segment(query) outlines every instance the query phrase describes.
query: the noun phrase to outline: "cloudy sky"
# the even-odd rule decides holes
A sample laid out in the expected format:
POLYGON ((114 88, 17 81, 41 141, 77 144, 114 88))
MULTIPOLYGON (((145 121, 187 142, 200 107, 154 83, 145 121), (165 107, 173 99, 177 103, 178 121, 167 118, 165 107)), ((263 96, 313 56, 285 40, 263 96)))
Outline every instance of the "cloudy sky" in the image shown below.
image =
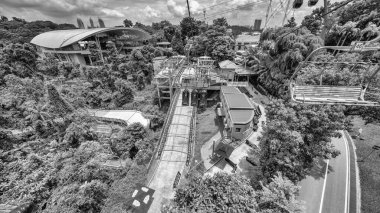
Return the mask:
MULTIPOLYGON (((187 15, 187 11, 186 0, 0 0, 0 14, 9 17, 17 17, 25 19, 29 21, 36 20, 50 20, 59 23, 69 23, 76 24, 76 20, 79 16, 87 24, 90 17, 94 19, 101 17, 105 22, 107 26, 112 26, 121 25, 123 20, 127 18, 135 22, 140 22, 146 24, 163 20, 168 20, 177 25, 181 19, 187 15)), ((223 16, 227 18, 229 24, 249 25, 253 25, 255 19, 261 19, 265 20, 265 16, 269 0, 189 0, 190 8, 192 15, 203 20, 203 11, 206 10, 206 18, 209 22, 213 19, 223 16)), ((284 15, 287 0, 273 0, 272 8, 273 12, 269 24, 271 26, 281 25, 284 15)), ((301 9, 289 11, 289 17, 294 15, 299 24, 303 17, 311 12, 312 8, 307 7, 307 0, 304 0, 304 4, 301 9)), ((319 0, 318 6, 322 5, 323 0, 319 0)), ((334 0, 332 2, 339 1, 334 0)))

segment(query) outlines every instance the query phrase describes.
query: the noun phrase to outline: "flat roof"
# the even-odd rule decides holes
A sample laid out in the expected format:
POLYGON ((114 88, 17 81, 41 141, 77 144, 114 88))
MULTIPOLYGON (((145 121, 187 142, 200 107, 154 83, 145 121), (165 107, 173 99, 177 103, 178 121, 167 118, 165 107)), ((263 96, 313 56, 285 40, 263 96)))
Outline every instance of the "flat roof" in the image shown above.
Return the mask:
POLYGON ((240 90, 235 87, 231 86, 222 86, 221 89, 222 93, 225 94, 241 94, 240 90))
POLYGON ((233 93, 226 93, 228 94, 224 94, 224 96, 228 106, 228 109, 254 109, 254 107, 251 102, 246 95, 242 93, 238 94, 237 93, 231 94, 233 93))
POLYGON ((246 124, 252 121, 254 117, 255 114, 253 109, 248 109, 250 110, 245 109, 241 110, 233 109, 231 110, 229 110, 230 118, 231 116, 232 123, 237 124, 246 124))

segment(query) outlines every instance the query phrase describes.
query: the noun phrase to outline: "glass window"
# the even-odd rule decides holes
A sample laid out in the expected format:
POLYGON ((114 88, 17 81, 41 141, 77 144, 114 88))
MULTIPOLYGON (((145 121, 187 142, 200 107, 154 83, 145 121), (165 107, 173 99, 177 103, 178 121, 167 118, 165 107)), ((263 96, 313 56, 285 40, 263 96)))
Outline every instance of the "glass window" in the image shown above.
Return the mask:
POLYGON ((236 128, 236 132, 240 132, 241 130, 241 128, 236 128))

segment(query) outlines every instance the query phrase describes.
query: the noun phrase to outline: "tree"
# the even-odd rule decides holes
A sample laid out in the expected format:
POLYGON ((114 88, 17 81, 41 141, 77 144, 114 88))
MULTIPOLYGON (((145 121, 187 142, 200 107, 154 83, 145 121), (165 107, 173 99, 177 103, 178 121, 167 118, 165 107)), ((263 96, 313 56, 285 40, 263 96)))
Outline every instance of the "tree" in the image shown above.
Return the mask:
POLYGON ((176 191, 175 197, 172 204, 164 207, 164 212, 228 212, 232 211, 241 212, 256 212, 257 208, 256 198, 256 193, 250 185, 247 179, 238 175, 229 175, 225 173, 216 173, 213 177, 207 176, 204 178, 196 176, 191 176, 188 183, 182 187, 178 188, 176 191))
POLYGON ((9 20, 8 19, 6 16, 0 16, 0 22, 4 22, 9 20))
POLYGON ((30 74, 36 73, 37 71, 37 58, 38 56, 34 47, 30 44, 9 44, 3 48, 1 52, 2 52, 3 56, 2 55, 3 63, 13 66, 15 66, 20 65, 29 70, 30 74))
POLYGON ((113 94, 113 98, 112 98, 116 107, 120 107, 128 103, 129 103, 133 102, 134 96, 133 85, 132 87, 131 83, 125 80, 120 79, 116 79, 114 85, 115 83, 116 90, 113 94))
POLYGON ((226 18, 224 17, 220 17, 222 18, 218 18, 214 20, 213 21, 213 25, 216 26, 228 27, 229 26, 226 18))
POLYGON ((77 19, 78 28, 83 29, 85 29, 84 23, 83 23, 82 19, 78 18, 77 19))
POLYGON ((51 84, 48 84, 47 86, 48 102, 51 111, 59 115, 66 115, 66 114, 74 112, 75 110, 67 101, 62 98, 60 94, 57 90, 56 87, 51 84))
POLYGON ((184 46, 182 40, 181 32, 178 30, 176 30, 174 36, 172 40, 171 45, 173 49, 173 51, 177 52, 179 54, 184 54, 184 46))
POLYGON ((133 25, 132 21, 128 19, 125 19, 123 22, 125 27, 132 27, 133 25))
POLYGON ((173 26, 169 21, 165 20, 162 21, 157 23, 152 23, 152 26, 154 30, 159 30, 164 29, 164 28, 169 26, 173 26))
POLYGON ((297 22, 296 24, 295 19, 296 18, 292 17, 288 20, 288 23, 284 25, 284 27, 288 27, 292 28, 297 26, 297 22))
POLYGON ((175 27, 171 25, 169 26, 165 26, 163 30, 164 30, 164 35, 167 41, 171 42, 174 36, 176 31, 177 31, 176 27, 175 27))
POLYGON ((281 173, 277 173, 277 175, 273 178, 269 184, 265 185, 262 184, 262 189, 258 193, 258 204, 261 212, 267 212, 286 213, 293 212, 291 213, 303 212, 303 208, 300 201, 297 200, 298 193, 300 187, 296 185, 289 180, 285 177, 283 177, 281 173))
POLYGON ((331 138, 341 136, 338 131, 346 128, 349 123, 343 112, 344 108, 340 106, 308 105, 297 104, 290 102, 274 101, 269 104, 267 108, 267 126, 264 130, 263 135, 259 140, 262 151, 260 158, 263 173, 266 178, 273 177, 279 171, 293 182, 297 182, 303 179, 308 173, 314 164, 315 160, 319 158, 329 159, 335 157, 340 153, 331 145, 331 138))
POLYGON ((192 17, 184 17, 180 23, 182 39, 185 40, 185 38, 190 38, 199 34, 200 33, 199 28, 199 22, 197 21, 192 17))

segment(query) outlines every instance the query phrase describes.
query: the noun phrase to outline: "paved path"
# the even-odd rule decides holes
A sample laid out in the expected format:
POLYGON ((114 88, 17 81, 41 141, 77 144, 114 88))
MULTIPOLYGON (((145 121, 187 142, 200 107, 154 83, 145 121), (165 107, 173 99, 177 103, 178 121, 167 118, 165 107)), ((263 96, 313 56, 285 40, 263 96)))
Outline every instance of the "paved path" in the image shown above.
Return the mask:
POLYGON ((351 179, 356 177, 351 177, 350 170, 350 155, 352 155, 352 151, 345 136, 343 134, 341 138, 333 138, 331 143, 342 153, 337 157, 330 160, 319 160, 313 168, 310 176, 300 182, 301 188, 298 199, 305 202, 306 213, 341 213, 356 212, 356 209, 349 211, 351 205, 350 204, 350 193, 351 187, 356 187, 351 185, 351 179))
POLYGON ((190 127, 193 108, 192 106, 182 106, 182 93, 178 99, 171 124, 169 128, 167 140, 165 142, 163 151, 152 179, 148 185, 152 189, 156 190, 153 196, 154 200, 148 212, 155 213, 160 212, 161 202, 165 199, 173 199, 175 192, 173 188, 173 184, 178 171, 182 174, 186 164, 188 149, 188 144, 190 131, 190 127))

